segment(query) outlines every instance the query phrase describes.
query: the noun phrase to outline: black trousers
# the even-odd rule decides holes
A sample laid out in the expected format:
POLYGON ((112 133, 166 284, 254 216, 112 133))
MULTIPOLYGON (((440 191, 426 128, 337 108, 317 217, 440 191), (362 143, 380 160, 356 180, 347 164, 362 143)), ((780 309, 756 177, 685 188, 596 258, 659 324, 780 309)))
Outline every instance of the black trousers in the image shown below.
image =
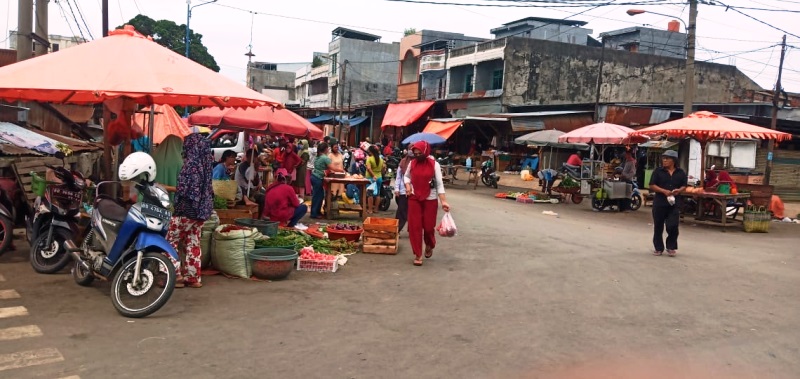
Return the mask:
POLYGON ((654 206, 652 211, 654 228, 653 243, 655 250, 663 252, 665 249, 663 238, 663 234, 665 226, 667 232, 666 245, 666 249, 671 250, 678 250, 678 244, 680 210, 677 204, 674 206, 654 206))
POLYGON ((408 215, 408 200, 407 195, 399 195, 394 199, 396 199, 397 207, 395 218, 397 218, 399 223, 398 226, 398 231, 401 231, 404 227, 407 221, 408 215))

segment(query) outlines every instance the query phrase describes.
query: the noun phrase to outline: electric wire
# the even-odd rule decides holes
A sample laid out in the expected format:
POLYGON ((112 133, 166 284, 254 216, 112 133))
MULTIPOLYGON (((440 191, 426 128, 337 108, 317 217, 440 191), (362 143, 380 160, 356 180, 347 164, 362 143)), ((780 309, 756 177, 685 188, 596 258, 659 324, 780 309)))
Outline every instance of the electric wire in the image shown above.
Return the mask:
POLYGON ((82 11, 77 0, 75 0, 75 6, 78 11, 78 13, 85 27, 87 32, 92 40, 94 39, 90 29, 87 24, 85 19, 82 13, 82 11))
POLYGON ((81 36, 82 40, 87 40, 79 23, 76 16, 71 4, 69 0, 64 0, 67 4, 71 14, 81 36))

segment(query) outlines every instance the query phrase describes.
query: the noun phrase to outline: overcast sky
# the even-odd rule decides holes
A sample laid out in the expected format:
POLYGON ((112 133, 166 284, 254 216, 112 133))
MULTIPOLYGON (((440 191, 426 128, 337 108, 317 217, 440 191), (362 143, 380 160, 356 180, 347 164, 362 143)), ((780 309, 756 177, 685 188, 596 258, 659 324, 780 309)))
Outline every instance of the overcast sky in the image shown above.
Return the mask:
MULTIPOLYGON (((632 17, 625 13, 627 9, 638 8, 682 18, 688 22, 688 7, 677 0, 664 0, 669 4, 654 6, 608 5, 596 8, 534 8, 482 7, 459 5, 435 5, 374 0, 296 0, 288 1, 266 0, 221 0, 194 9, 190 26, 194 31, 203 35, 203 41, 221 68, 222 73, 240 82, 245 83, 246 53, 251 42, 255 60, 273 62, 309 62, 313 51, 326 51, 334 27, 343 26, 382 36, 382 42, 399 41, 405 28, 427 29, 463 33, 470 36, 491 38, 490 29, 507 22, 530 16, 588 21, 586 28, 592 29, 596 38, 601 32, 639 25, 665 28, 671 18, 645 14, 632 17), (576 16, 568 17, 582 11, 586 12, 576 16)), ((784 33, 724 7, 700 5, 698 23, 698 59, 736 65, 746 74, 766 89, 773 88, 777 75, 780 52, 778 45, 784 33)), ((72 6, 83 33, 90 38, 76 7, 76 1, 92 35, 98 39, 101 35, 100 0, 50 0, 50 34, 81 35, 68 5, 72 6)), ((154 19, 168 19, 180 24, 186 24, 186 0, 110 0, 110 24, 112 28, 142 13, 154 19)), ((796 13, 753 10, 741 11, 790 33, 800 35, 800 0, 723 0, 725 4, 732 6, 788 10, 796 13)), ((782 85, 789 91, 800 92, 800 50, 788 48, 782 85)), ((17 25, 17 0, 0 0, 0 7, 8 10, 7 17, 0 19, 0 30, 5 31, 1 47, 8 47, 8 30, 15 30, 17 25)), ((493 3, 486 0, 428 0, 456 3, 493 3)), ((789 35, 788 44, 800 47, 800 37, 789 35)), ((630 3, 634 0, 616 0, 615 3, 630 3)), ((203 1, 193 0, 194 5, 203 1)))

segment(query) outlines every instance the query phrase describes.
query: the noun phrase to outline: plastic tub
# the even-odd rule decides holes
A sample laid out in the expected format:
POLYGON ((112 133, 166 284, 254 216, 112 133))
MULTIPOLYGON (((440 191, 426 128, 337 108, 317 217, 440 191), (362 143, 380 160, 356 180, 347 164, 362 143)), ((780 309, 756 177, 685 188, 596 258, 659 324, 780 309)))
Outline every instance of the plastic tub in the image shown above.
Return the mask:
POLYGON ((248 253, 252 269, 253 275, 257 278, 267 280, 280 280, 285 278, 290 274, 294 267, 296 261, 298 257, 298 253, 293 250, 277 248, 265 248, 254 250, 248 253))
POLYGON ((334 240, 343 239, 352 242, 358 241, 363 231, 363 228, 354 231, 352 230, 333 230, 326 227, 326 231, 328 235, 328 239, 332 241, 334 240))
POLYGON ((256 228, 259 232, 270 237, 273 237, 277 235, 279 223, 274 221, 263 220, 244 218, 235 218, 234 221, 236 225, 248 227, 252 228, 256 228))

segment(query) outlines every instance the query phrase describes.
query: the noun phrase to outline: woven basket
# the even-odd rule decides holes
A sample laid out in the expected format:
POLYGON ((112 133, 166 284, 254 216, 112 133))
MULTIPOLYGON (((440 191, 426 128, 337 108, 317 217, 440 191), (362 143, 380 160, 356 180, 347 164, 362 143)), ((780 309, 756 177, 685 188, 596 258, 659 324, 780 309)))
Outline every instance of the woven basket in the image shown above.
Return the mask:
POLYGON ((236 181, 228 180, 213 180, 212 183, 214 194, 219 197, 228 200, 235 200, 238 190, 238 186, 236 181))
POLYGON ((767 233, 771 222, 771 214, 763 207, 750 206, 745 210, 743 223, 745 232, 752 233, 767 233))

